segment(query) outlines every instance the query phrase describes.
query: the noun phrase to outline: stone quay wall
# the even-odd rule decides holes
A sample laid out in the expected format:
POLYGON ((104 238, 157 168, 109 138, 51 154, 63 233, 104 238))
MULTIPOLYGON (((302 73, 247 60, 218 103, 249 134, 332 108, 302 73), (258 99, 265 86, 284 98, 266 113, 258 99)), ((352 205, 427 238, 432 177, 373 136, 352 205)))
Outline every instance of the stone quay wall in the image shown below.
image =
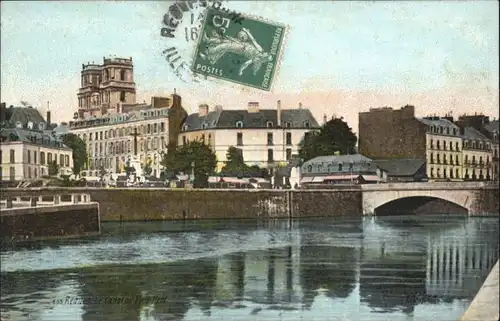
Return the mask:
POLYGON ((138 221, 171 220, 228 219, 266 219, 345 216, 361 216, 361 191, 357 189, 345 189, 337 191, 305 190, 298 191, 280 190, 207 189, 123 188, 40 188, 27 190, 14 189, 4 190, 2 199, 10 195, 28 197, 37 195, 74 194, 84 193, 90 195, 91 201, 99 203, 101 221, 138 221))
POLYGON ((100 234, 99 204, 95 203, 89 203, 85 204, 56 205, 2 209, 0 218, 1 222, 0 229, 2 237, 2 241, 19 242, 56 239, 78 237, 100 234))

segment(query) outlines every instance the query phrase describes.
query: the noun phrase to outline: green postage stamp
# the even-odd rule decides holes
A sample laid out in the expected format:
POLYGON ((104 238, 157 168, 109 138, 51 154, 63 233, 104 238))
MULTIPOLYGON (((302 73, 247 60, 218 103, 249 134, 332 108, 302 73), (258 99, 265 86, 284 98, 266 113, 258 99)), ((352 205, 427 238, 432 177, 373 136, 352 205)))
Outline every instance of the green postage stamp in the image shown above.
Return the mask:
POLYGON ((217 78, 267 91, 271 90, 273 81, 279 67, 286 27, 281 24, 266 21, 244 15, 238 15, 239 20, 235 21, 234 14, 212 8, 207 8, 205 16, 193 59, 192 69, 194 73, 217 78))

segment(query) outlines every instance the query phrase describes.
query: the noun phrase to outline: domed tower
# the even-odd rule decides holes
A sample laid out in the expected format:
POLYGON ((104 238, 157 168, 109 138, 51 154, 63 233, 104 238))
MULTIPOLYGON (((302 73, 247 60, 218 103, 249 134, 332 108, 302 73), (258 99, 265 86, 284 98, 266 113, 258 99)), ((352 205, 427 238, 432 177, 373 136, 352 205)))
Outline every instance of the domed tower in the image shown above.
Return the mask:
POLYGON ((103 64, 101 68, 101 73, 100 94, 103 107, 108 108, 116 108, 119 103, 128 104, 136 104, 136 91, 133 73, 133 67, 132 58, 109 58, 103 57, 103 64))
POLYGON ((100 110, 100 95, 101 67, 100 65, 92 63, 86 64, 88 65, 82 64, 81 79, 81 86, 78 92, 78 114, 82 117, 87 114, 88 115, 93 115, 100 110))

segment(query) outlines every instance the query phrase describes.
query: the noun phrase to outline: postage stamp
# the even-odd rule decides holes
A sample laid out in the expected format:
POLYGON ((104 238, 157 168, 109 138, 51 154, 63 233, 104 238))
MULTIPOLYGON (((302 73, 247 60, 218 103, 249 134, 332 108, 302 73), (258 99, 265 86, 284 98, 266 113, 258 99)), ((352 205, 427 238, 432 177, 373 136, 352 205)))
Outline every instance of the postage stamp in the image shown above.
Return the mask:
POLYGON ((282 24, 268 21, 247 15, 241 14, 241 18, 236 21, 231 13, 213 8, 207 8, 196 47, 191 68, 193 73, 216 78, 263 90, 270 91, 281 60, 286 26, 282 24))

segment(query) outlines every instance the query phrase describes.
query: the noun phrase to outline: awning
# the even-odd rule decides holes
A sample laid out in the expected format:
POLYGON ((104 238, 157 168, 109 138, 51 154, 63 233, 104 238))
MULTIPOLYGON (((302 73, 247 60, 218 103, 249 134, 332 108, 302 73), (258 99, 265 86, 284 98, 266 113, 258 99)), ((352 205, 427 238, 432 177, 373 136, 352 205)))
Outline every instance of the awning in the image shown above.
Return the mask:
POLYGON ((308 183, 313 181, 314 177, 304 177, 301 179, 301 183, 308 183))
POLYGON ((323 176, 321 177, 314 177, 312 181, 314 183, 322 183, 325 179, 325 177, 323 176))
POLYGON ((334 176, 329 176, 325 177, 325 180, 354 180, 358 178, 358 175, 332 175, 334 176))
POLYGON ((363 179, 366 181, 378 181, 380 180, 378 176, 374 175, 362 175, 363 179))

